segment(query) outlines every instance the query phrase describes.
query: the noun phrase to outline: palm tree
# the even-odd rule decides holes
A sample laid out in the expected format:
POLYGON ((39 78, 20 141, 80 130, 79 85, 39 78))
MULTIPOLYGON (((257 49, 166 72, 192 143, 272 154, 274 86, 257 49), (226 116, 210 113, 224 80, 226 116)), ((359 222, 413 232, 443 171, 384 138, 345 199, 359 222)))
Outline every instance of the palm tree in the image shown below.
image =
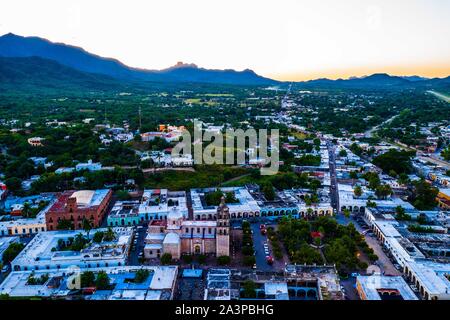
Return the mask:
POLYGON ((115 239, 115 232, 111 229, 113 228, 109 227, 104 236, 104 239, 107 241, 111 241, 115 239))
POLYGON ((346 218, 349 218, 350 216, 350 210, 346 208, 346 209, 343 210, 343 213, 346 218))
POLYGON ((88 219, 84 218, 83 217, 82 226, 83 230, 87 233, 87 237, 89 240, 89 235, 92 228, 93 227, 91 222, 88 219))
POLYGON ((307 214, 308 219, 311 218, 314 212, 312 208, 308 208, 306 212, 307 214))
POLYGON ((31 208, 31 206, 29 202, 25 202, 23 205, 22 212, 22 216, 27 217, 29 216, 31 208))

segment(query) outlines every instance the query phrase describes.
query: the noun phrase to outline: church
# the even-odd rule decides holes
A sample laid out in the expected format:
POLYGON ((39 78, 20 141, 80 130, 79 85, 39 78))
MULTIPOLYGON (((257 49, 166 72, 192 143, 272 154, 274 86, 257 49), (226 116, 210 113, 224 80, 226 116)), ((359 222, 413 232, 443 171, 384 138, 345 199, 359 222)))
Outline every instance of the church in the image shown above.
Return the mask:
POLYGON ((217 208, 217 214, 209 220, 201 220, 187 219, 175 206, 170 210, 167 216, 167 220, 153 220, 149 224, 145 241, 144 254, 146 259, 160 258, 163 253, 170 253, 173 259, 179 259, 183 254, 190 255, 199 254, 221 256, 230 256, 230 215, 228 206, 225 203, 225 199, 223 196, 220 204, 217 208))

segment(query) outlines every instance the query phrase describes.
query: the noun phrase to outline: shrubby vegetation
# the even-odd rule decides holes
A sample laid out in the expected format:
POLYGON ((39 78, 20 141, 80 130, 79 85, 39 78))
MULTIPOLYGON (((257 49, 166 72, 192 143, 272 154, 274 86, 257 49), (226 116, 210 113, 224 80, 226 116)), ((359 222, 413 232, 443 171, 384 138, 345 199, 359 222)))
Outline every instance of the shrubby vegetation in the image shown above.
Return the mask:
POLYGON ((324 246, 323 253, 327 263, 334 263, 339 271, 343 273, 366 266, 360 261, 357 255, 359 250, 366 253, 371 260, 377 260, 376 256, 370 248, 366 244, 363 236, 359 232, 358 233, 352 223, 346 226, 340 225, 333 219, 329 217, 321 217, 311 222, 284 217, 281 221, 278 228, 278 233, 281 239, 284 244, 292 262, 301 264, 324 263, 324 260, 319 250, 310 245, 315 243, 311 235, 311 231, 319 232, 322 236, 321 242, 324 246))
POLYGON ((372 162, 377 166, 381 168, 384 172, 389 173, 393 172, 396 174, 400 174, 405 173, 407 174, 412 172, 412 167, 410 161, 411 157, 415 155, 415 152, 399 151, 394 149, 390 149, 390 150, 383 154, 379 156, 374 158, 372 162))

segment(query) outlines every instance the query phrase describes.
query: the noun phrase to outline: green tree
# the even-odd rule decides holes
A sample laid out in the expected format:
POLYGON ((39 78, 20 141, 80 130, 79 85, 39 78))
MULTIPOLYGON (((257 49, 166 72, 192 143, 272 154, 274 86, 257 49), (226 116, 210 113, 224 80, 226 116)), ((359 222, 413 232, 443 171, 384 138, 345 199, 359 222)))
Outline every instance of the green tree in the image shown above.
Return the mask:
POLYGON ((392 194, 392 190, 390 186, 391 185, 385 184, 378 186, 375 191, 376 196, 380 199, 385 199, 390 195, 392 194))
POLYGON ((362 190, 361 186, 357 185, 356 187, 355 185, 354 192, 354 193, 356 197, 360 197, 362 194, 362 190))
POLYGON ((100 231, 99 231, 95 232, 95 233, 93 237, 93 242, 97 243, 101 243, 103 239, 104 235, 104 232, 100 231))
POLYGON ((7 186, 7 189, 14 194, 15 194, 21 191, 22 189, 22 180, 16 177, 12 177, 10 178, 9 178, 4 181, 6 186, 7 186))
POLYGON ((103 240, 109 242, 113 241, 116 237, 115 233, 111 227, 108 227, 108 228, 104 235, 103 240))
POLYGON ((339 153, 339 156, 342 157, 346 157, 347 155, 347 151, 345 149, 341 149, 339 153))
POLYGON ((371 208, 375 208, 377 206, 375 202, 370 200, 370 198, 366 203, 366 207, 371 208))
POLYGON ((355 171, 350 171, 349 175, 351 179, 358 179, 358 173, 355 171))
POLYGON ((251 255, 253 256, 245 256, 243 259, 243 264, 248 267, 252 267, 256 262, 255 256, 251 255))
POLYGON ((110 285, 110 281, 109 277, 105 271, 100 271, 97 275, 95 282, 95 285, 98 290, 105 290, 109 289, 110 285))
POLYGON ((148 269, 141 269, 136 272, 134 280, 135 283, 142 283, 147 280, 148 276, 149 278, 150 273, 148 269))
POLYGON ((227 265, 231 262, 231 258, 228 256, 219 256, 217 259, 217 263, 222 266, 227 265))
POLYGON ((12 242, 8 247, 3 253, 2 259, 3 263, 3 264, 7 264, 13 261, 19 253, 23 250, 24 246, 24 244, 16 242, 12 242))
POLYGON ((27 218, 30 216, 32 209, 31 211, 31 206, 29 202, 25 202, 23 205, 22 212, 22 216, 27 218))
POLYGON ((414 189, 412 198, 413 204, 418 210, 431 210, 435 207, 437 203, 436 198, 440 190, 431 185, 423 179, 422 180, 413 182, 414 189))
POLYGON ((411 160, 410 162, 411 157, 415 155, 415 152, 399 151, 394 149, 390 149, 390 150, 383 154, 374 158, 372 162, 377 166, 384 170, 383 171, 388 173, 392 171, 395 172, 395 175, 403 173, 410 173, 412 170, 411 160))
POLYGON ((162 265, 167 265, 171 263, 172 263, 172 255, 169 253, 165 253, 161 256, 160 260, 162 265))
POLYGON ((273 186, 270 182, 266 183, 262 186, 262 191, 264 195, 267 200, 271 201, 275 199, 275 192, 273 186))
POLYGON ((86 271, 82 273, 80 279, 82 289, 83 288, 87 287, 91 287, 95 285, 95 274, 91 271, 86 271))
POLYGON ((407 174, 405 173, 401 173, 398 178, 398 183, 402 185, 405 185, 409 183, 409 178, 407 174))
POLYGON ((350 218, 350 210, 346 208, 346 209, 343 210, 343 213, 346 218, 350 218))
POLYGON ((72 230, 74 229, 74 225, 72 221, 70 220, 65 219, 61 219, 58 223, 56 229, 61 230, 72 230))
POLYGON ((256 298, 256 283, 251 280, 246 280, 242 285, 242 286, 241 296, 244 298, 256 298))
POLYGON ((441 152, 441 156, 447 161, 450 161, 450 147, 449 147, 445 149, 441 152))
POLYGON ((118 190, 117 192, 116 190, 116 195, 118 199, 118 200, 122 201, 129 200, 131 197, 129 193, 127 192, 129 191, 123 190, 118 190))
POLYGON ((89 220, 85 218, 83 218, 82 222, 82 226, 83 230, 87 233, 87 237, 89 240, 89 235, 91 230, 93 226, 90 220, 89 220))

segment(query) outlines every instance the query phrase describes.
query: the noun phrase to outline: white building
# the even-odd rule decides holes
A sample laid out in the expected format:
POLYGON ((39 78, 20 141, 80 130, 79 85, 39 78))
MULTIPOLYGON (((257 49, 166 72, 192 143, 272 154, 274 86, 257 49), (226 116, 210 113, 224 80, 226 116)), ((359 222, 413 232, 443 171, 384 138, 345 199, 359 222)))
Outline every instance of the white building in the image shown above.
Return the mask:
MULTIPOLYGON (((86 232, 78 230, 58 231, 43 232, 36 235, 11 263, 11 267, 15 271, 42 270, 62 269, 76 266, 80 268, 106 267, 113 266, 123 266, 126 264, 134 232, 132 228, 113 228, 115 235, 115 240, 108 242, 94 243, 92 242, 85 248, 80 251, 74 251, 60 248, 61 243, 68 245, 79 234, 87 236, 86 232)), ((95 231, 106 231, 106 229, 97 229, 91 231, 89 236, 91 241, 95 231)))
POLYGON ((356 288, 361 299, 362 300, 418 300, 417 296, 414 293, 405 281, 401 276, 392 276, 373 275, 369 276, 358 276, 356 280, 356 288))
POLYGON ((77 172, 78 171, 84 170, 93 171, 97 171, 102 169, 102 167, 101 163, 95 163, 91 161, 93 160, 88 160, 88 162, 86 163, 78 163, 75 168, 77 172))
POLYGON ((178 273, 178 266, 118 266, 114 267, 90 268, 81 270, 76 268, 69 268, 54 270, 16 271, 10 273, 0 286, 0 294, 7 294, 11 297, 38 297, 59 298, 64 297, 77 290, 77 286, 76 279, 85 271, 91 271, 95 273, 103 271, 108 275, 112 289, 95 291, 84 299, 95 300, 172 300, 178 273), (134 283, 132 282, 138 270, 147 270, 149 274, 147 278, 141 283, 134 283), (39 279, 44 275, 46 280, 45 283, 29 285, 29 276, 39 279))
POLYGON ((141 204, 139 205, 138 212, 139 216, 144 217, 144 220, 165 220, 170 212, 175 210, 181 213, 184 217, 188 217, 188 210, 187 206, 186 193, 181 191, 179 192, 173 192, 166 189, 149 189, 144 191, 141 204))

